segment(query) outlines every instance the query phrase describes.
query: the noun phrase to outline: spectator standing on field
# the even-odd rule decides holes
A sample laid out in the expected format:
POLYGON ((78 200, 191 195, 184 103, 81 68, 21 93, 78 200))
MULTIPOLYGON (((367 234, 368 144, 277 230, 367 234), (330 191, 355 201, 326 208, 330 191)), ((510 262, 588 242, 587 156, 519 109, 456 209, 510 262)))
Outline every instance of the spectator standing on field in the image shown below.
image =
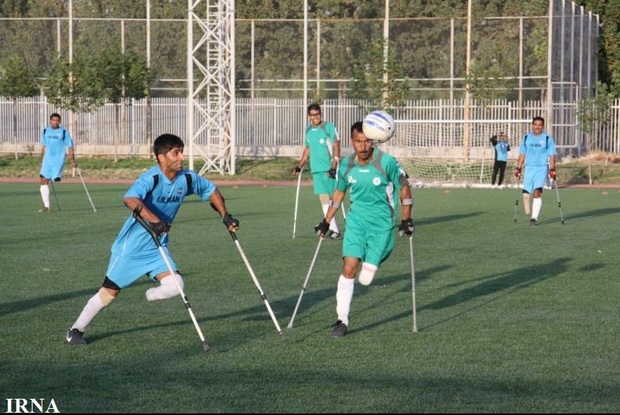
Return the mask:
POLYGON ((62 127, 60 127, 61 117, 57 112, 50 115, 50 125, 43 130, 41 137, 41 142, 42 148, 40 170, 40 192, 44 206, 37 212, 44 213, 51 212, 49 181, 60 182, 65 162, 65 158, 68 153, 73 168, 77 167, 74 151, 72 138, 70 132, 62 127))
POLYGON ((530 225, 537 225, 539 216, 542 206, 542 197, 543 189, 548 177, 553 180, 556 178, 555 165, 555 156, 556 152, 553 136, 548 133, 543 131, 544 127, 544 118, 538 116, 533 119, 532 124, 532 130, 524 136, 519 149, 519 155, 514 174, 519 179, 524 166, 525 170, 523 181, 523 194, 524 210, 526 215, 530 215, 530 209, 531 213, 530 225), (530 199, 533 194, 533 200, 530 199))
POLYGON ((141 175, 124 195, 123 201, 132 213, 126 221, 112 245, 110 259, 105 278, 99 291, 89 299, 79 316, 66 334, 66 341, 73 345, 86 345, 83 335, 88 325, 100 311, 112 303, 122 289, 126 288, 145 275, 154 282, 159 282, 158 286, 146 290, 146 300, 151 301, 172 298, 180 293, 174 278, 183 290, 184 282, 176 264, 168 252, 168 232, 186 196, 195 194, 204 201, 210 200, 211 207, 220 214, 228 231, 236 232, 240 222, 228 213, 224 199, 214 184, 194 171, 183 168, 184 158, 183 154, 184 144, 180 137, 170 134, 163 134, 154 141, 154 153, 158 164, 141 175), (136 206, 142 206, 141 216, 151 224, 151 228, 157 235, 175 273, 171 274, 169 269, 150 233, 139 224, 132 214, 136 206))
MULTIPOLYGON (((293 171, 295 175, 300 174, 301 170, 309 159, 313 182, 314 195, 318 195, 325 216, 329 207, 331 197, 336 185, 336 171, 340 158, 340 141, 336 127, 333 123, 322 120, 321 108, 319 104, 314 103, 308 106, 307 111, 310 122, 306 128, 304 149, 300 161, 293 171)), ((332 218, 329 229, 329 237, 338 240, 341 236, 336 220, 332 218)))
POLYGON ((496 187, 495 183, 497 178, 497 187, 503 188, 503 182, 507 163, 508 155, 510 148, 505 135, 504 132, 500 132, 498 136, 494 136, 489 139, 494 148, 494 162, 492 174, 492 186, 496 187))
POLYGON ((351 204, 346 219, 346 231, 344 235, 342 250, 343 264, 341 275, 338 280, 336 298, 337 303, 336 310, 338 318, 331 333, 332 337, 346 337, 349 324, 349 315, 356 275, 361 262, 361 270, 357 281, 364 285, 370 285, 379 267, 391 254, 394 248, 395 240, 394 228, 397 222, 397 213, 399 205, 398 194, 401 204, 401 220, 399 231, 401 236, 411 236, 414 230, 413 219, 413 199, 407 175, 394 157, 375 148, 373 140, 367 139, 362 130, 363 122, 355 122, 351 128, 351 142, 355 152, 343 159, 338 171, 339 179, 332 197, 332 201, 323 221, 315 227, 315 231, 322 237, 328 232, 330 222, 336 214, 345 196, 345 192, 349 189, 351 204))

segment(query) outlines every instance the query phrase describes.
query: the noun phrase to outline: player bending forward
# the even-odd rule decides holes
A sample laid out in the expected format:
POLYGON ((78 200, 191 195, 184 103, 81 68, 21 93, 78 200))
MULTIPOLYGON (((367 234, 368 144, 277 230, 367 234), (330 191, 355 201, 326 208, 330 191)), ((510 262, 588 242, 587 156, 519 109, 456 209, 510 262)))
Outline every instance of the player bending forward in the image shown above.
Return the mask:
POLYGON ((139 177, 126 193, 123 200, 126 206, 133 212, 136 206, 142 206, 141 215, 145 220, 151 223, 151 230, 157 234, 172 267, 176 272, 172 274, 152 237, 136 220, 132 215, 127 219, 113 244, 106 276, 99 291, 89 299, 79 316, 66 335, 66 341, 73 345, 86 345, 83 335, 86 328, 98 313, 113 302, 121 290, 129 286, 145 275, 153 281, 158 281, 160 285, 146 290, 146 297, 148 301, 160 300, 174 297, 180 293, 175 280, 183 290, 184 281, 168 251, 168 232, 186 196, 194 193, 204 201, 210 200, 211 206, 220 214, 227 229, 232 232, 237 231, 240 222, 227 212, 224 199, 214 184, 210 181, 191 170, 183 169, 184 158, 183 154, 184 144, 180 137, 170 134, 163 134, 154 141, 154 152, 158 165, 153 167, 139 177))
POLYGON ((346 216, 346 230, 343 241, 343 263, 342 272, 338 280, 336 297, 337 305, 336 310, 338 319, 331 334, 332 338, 346 336, 349 323, 350 304, 352 300, 355 278, 361 262, 361 269, 358 279, 361 284, 370 285, 379 267, 390 255, 394 249, 395 239, 394 227, 397 221, 398 200, 393 196, 399 194, 402 205, 402 219, 399 229, 400 236, 411 236, 414 230, 412 215, 413 198, 407 176, 395 158, 375 148, 373 140, 369 140, 363 133, 362 122, 355 122, 351 128, 351 141, 355 152, 344 159, 339 165, 337 187, 332 196, 332 202, 323 221, 315 227, 315 231, 322 237, 328 232, 330 220, 334 217, 342 202, 349 188, 351 207, 346 216))

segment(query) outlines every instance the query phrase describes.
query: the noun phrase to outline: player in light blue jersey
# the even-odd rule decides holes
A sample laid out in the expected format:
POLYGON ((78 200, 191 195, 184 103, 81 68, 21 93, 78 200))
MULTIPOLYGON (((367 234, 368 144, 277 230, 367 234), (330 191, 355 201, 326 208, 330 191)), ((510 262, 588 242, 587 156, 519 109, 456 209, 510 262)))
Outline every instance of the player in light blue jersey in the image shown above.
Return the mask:
POLYGON ((331 333, 331 337, 342 337, 347 334, 350 306, 354 290, 355 277, 361 264, 358 280, 362 285, 370 285, 379 267, 393 252, 395 240, 394 229, 398 220, 397 214, 400 206, 401 220, 399 231, 401 236, 411 236, 414 230, 413 219, 413 199, 407 175, 394 157, 375 148, 372 140, 367 139, 362 130, 363 122, 355 122, 351 128, 351 141, 355 152, 343 159, 338 171, 338 185, 332 196, 332 202, 323 221, 314 229, 322 238, 329 229, 329 222, 336 214, 348 189, 351 203, 346 219, 346 230, 343 241, 343 268, 338 281, 336 297, 337 303, 336 311, 338 319, 331 333))
MULTIPOLYGON (((335 188, 336 182, 336 171, 340 156, 340 139, 336 128, 333 123, 322 120, 321 108, 319 104, 313 103, 308 106, 308 114, 310 122, 306 129, 305 146, 300 161, 293 171, 296 175, 300 174, 301 170, 309 159, 313 182, 314 195, 318 195, 324 216, 328 210, 331 196, 335 188)), ((333 239, 339 239, 341 235, 335 217, 330 222, 330 232, 329 237, 333 239)))
POLYGON ((535 117, 532 122, 532 131, 527 133, 523 138, 519 150, 519 155, 514 173, 518 179, 521 175, 522 170, 525 166, 525 171, 523 179, 523 194, 524 210, 526 215, 530 215, 531 210, 530 225, 537 225, 539 216, 542 206, 542 197, 543 189, 548 177, 554 181, 556 176, 555 167, 555 157, 556 151, 553 136, 543 131, 544 127, 544 119, 541 117, 535 117), (533 200, 530 199, 533 194, 533 200))
POLYGON ((503 131, 498 136, 494 136, 489 139, 494 148, 494 161, 492 173, 492 186, 495 187, 496 180, 497 178, 497 187, 503 188, 503 182, 507 163, 508 153, 510 150, 510 146, 503 131))
POLYGON ((73 168, 77 167, 74 151, 72 138, 69 131, 60 126, 61 116, 57 113, 53 113, 50 117, 50 125, 43 130, 41 137, 41 143, 42 149, 40 171, 40 192, 44 206, 38 211, 41 213, 51 213, 50 194, 49 185, 51 181, 60 182, 65 162, 65 158, 68 153, 73 168))
POLYGON ((99 291, 89 299, 78 318, 67 333, 66 339, 69 344, 78 345, 86 344, 83 335, 86 328, 97 314, 114 300, 121 290, 129 286, 144 275, 160 285, 146 290, 147 301, 152 301, 170 298, 180 294, 175 278, 183 290, 184 281, 168 251, 168 232, 186 196, 194 194, 204 201, 209 200, 212 208, 220 214, 227 229, 232 232, 237 231, 240 222, 228 213, 224 199, 214 183, 192 171, 183 168, 184 157, 183 152, 184 144, 180 137, 170 134, 163 134, 154 141, 154 153, 158 164, 141 175, 124 195, 123 201, 132 213, 137 206, 142 206, 141 216, 151 224, 151 228, 157 235, 175 273, 171 274, 165 261, 149 232, 137 222, 132 214, 128 217, 112 245, 110 258, 105 278, 99 291))

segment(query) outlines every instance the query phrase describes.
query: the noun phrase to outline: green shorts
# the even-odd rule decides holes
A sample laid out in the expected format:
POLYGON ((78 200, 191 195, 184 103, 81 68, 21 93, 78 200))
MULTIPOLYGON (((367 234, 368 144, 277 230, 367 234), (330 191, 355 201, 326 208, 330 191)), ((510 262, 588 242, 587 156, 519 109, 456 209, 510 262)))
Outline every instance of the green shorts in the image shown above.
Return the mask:
POLYGON ((379 267, 380 264, 389 258, 394 248, 395 242, 395 233, 393 229, 382 231, 370 230, 364 227, 356 226, 351 220, 346 220, 346 231, 344 235, 342 252, 344 257, 354 257, 358 258, 362 261, 379 267))
POLYGON ((328 194, 331 198, 331 196, 335 189, 336 183, 335 178, 330 178, 326 172, 319 172, 315 173, 312 173, 313 181, 314 195, 328 194))

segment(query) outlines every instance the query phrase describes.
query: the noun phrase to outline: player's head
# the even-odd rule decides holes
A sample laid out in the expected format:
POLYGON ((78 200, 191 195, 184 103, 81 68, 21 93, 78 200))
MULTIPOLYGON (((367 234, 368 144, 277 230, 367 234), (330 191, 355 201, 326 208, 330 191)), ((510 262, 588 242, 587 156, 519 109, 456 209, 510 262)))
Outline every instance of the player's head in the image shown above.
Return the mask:
POLYGON ((367 161, 372 157, 374 149, 373 150, 374 141, 367 138, 366 137, 363 131, 363 121, 359 121, 354 123, 351 127, 351 141, 358 161, 367 161))
POLYGON ((52 113, 50 116, 50 124, 54 129, 58 127, 61 121, 61 116, 57 113, 52 113))
POLYGON ((154 154, 156 159, 159 160, 158 155, 165 155, 171 150, 177 148, 184 149, 184 144, 181 138, 175 135, 171 134, 161 134, 155 141, 153 147, 154 154))
POLYGON ((544 128, 544 124, 545 122, 543 117, 537 116, 533 118, 532 125, 532 130, 535 135, 541 134, 544 128))
POLYGON ((310 120, 313 125, 317 125, 321 124, 322 120, 322 113, 320 105, 317 103, 313 103, 308 106, 307 111, 308 116, 310 120))
POLYGON ((505 140, 506 137, 504 132, 502 131, 503 132, 499 132, 499 136, 498 136, 500 140, 505 140))

